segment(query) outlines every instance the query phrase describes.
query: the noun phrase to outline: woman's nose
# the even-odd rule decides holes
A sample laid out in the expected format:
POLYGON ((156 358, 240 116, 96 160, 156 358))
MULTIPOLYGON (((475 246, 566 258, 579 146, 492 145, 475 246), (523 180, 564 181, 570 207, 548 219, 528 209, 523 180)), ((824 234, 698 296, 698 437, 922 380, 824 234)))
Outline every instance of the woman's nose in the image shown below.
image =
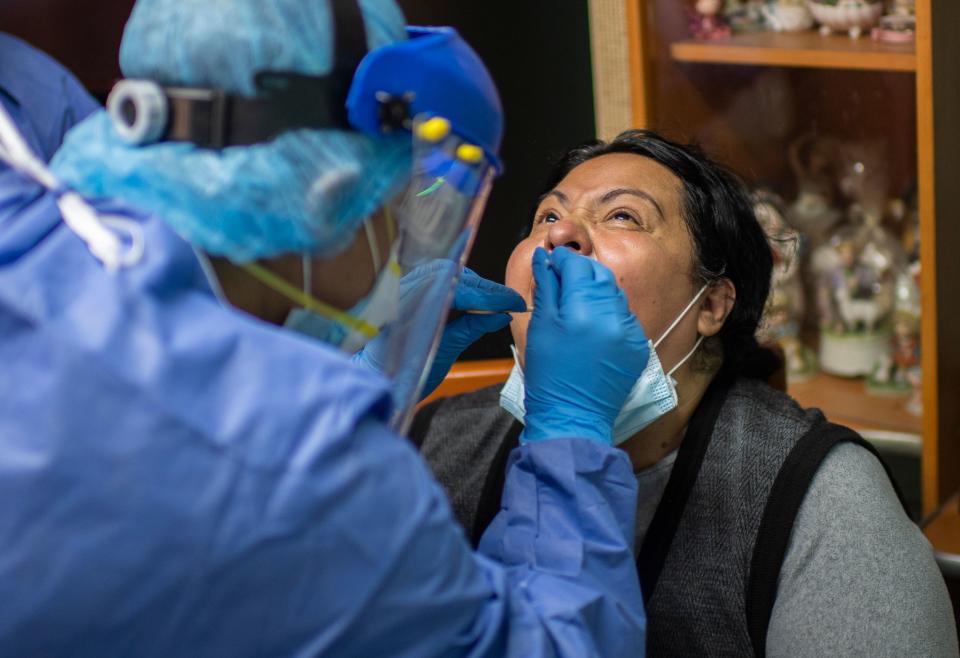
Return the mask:
POLYGON ((586 256, 592 254, 592 242, 587 228, 583 222, 572 219, 561 219, 550 226, 546 239, 546 249, 551 252, 555 247, 563 246, 579 254, 586 256))

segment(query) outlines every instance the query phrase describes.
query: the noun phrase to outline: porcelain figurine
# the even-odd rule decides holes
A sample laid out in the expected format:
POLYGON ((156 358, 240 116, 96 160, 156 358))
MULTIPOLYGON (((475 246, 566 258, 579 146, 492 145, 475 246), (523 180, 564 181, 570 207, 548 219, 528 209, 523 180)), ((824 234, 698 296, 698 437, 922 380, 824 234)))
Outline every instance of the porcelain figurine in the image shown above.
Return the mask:
POLYGON ((775 342, 783 349, 788 379, 795 381, 808 378, 815 373, 816 367, 813 352, 802 344, 800 336, 805 307, 805 299, 800 270, 800 235, 789 226, 784 218, 784 205, 781 198, 769 190, 758 190, 754 195, 754 213, 766 233, 771 247, 774 263, 771 279, 771 286, 758 336, 759 341, 769 343, 775 342))
POLYGON ((763 12, 766 0, 727 0, 724 9, 724 18, 734 32, 754 32, 766 29, 763 12))
POLYGON ((820 366, 824 371, 843 376, 870 375, 889 348, 892 331, 896 278, 905 266, 905 258, 900 243, 881 226, 877 215, 861 213, 853 216, 857 219, 836 230, 828 243, 816 251, 813 260, 818 282, 817 297, 820 325, 820 366))
POLYGON ((790 146, 788 152, 789 162, 796 180, 797 196, 787 211, 787 218, 791 226, 802 233, 808 252, 818 248, 826 239, 828 233, 841 219, 842 214, 835 204, 834 197, 834 162, 837 157, 834 141, 810 133, 795 140, 790 146))
POLYGON ((880 358, 867 382, 867 390, 873 393, 883 395, 908 395, 912 392, 911 373, 920 368, 920 294, 917 278, 918 268, 899 273, 895 285, 895 298, 892 322, 892 335, 889 352, 880 358))
POLYGON ((813 26, 813 18, 804 0, 775 0, 763 6, 763 14, 766 21, 772 30, 779 32, 793 32, 807 30, 813 26))
POLYGON ((893 43, 908 43, 914 41, 916 25, 914 0, 894 0, 890 12, 880 18, 879 25, 872 30, 871 35, 873 39, 893 43))
POLYGON ((726 22, 722 13, 724 6, 723 0, 696 0, 691 13, 690 24, 690 30, 694 37, 705 40, 723 38, 729 36, 731 32, 730 26, 726 22))
POLYGON ((892 319, 897 275, 905 269, 907 261, 900 241, 882 225, 888 202, 889 173, 883 142, 852 142, 837 145, 839 179, 838 187, 848 204, 845 222, 833 231, 828 242, 814 253, 812 267, 818 280, 817 299, 820 322, 820 366, 825 371, 844 376, 870 375, 876 364, 889 349, 892 332, 892 319))

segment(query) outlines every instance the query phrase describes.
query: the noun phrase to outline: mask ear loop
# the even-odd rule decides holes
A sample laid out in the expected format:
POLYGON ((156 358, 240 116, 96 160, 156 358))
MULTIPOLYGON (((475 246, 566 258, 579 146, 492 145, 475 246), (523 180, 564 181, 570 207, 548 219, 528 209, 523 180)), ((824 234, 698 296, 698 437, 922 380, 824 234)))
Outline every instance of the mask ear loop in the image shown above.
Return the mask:
POLYGON ((305 296, 312 296, 312 256, 308 253, 304 253, 302 256, 302 290, 305 296))
POLYGON ((369 219, 364 220, 364 228, 374 268, 374 276, 379 275, 383 265, 383 261, 381 260, 379 247, 377 243, 376 236, 369 219))
POLYGON ((681 366, 689 360, 698 349, 703 341, 705 336, 699 336, 699 337, 692 349, 672 368, 666 373, 668 377, 672 377, 673 373, 677 371, 681 366))
MULTIPOLYGON (((687 314, 694 305, 698 302, 710 285, 709 283, 705 283, 694 297, 661 336, 653 345, 655 350, 662 342, 687 314)), ((672 379, 672 375, 685 363, 689 360, 698 349, 704 340, 704 335, 699 337, 692 349, 676 364, 665 374, 672 379)))
POLYGON ((654 342, 654 349, 658 348, 663 341, 681 321, 689 311, 699 300, 710 285, 709 283, 705 283, 694 297, 663 333, 659 339, 654 342))
POLYGON ((397 237, 397 223, 389 204, 384 206, 384 212, 386 220, 388 242, 391 244, 391 248, 397 237))
MULTIPOLYGON (((304 297, 312 298, 312 255, 306 252, 301 256, 302 280, 302 285, 301 287, 304 297)), ((364 220, 364 227, 373 262, 375 276, 379 274, 382 264, 376 238, 369 220, 364 220)))
POLYGON ((385 267, 391 270, 394 275, 400 277, 404 274, 397 260, 397 255, 400 247, 398 243, 398 227, 389 204, 383 207, 387 235, 387 239, 389 246, 389 253, 385 261, 381 264, 381 268, 385 267))

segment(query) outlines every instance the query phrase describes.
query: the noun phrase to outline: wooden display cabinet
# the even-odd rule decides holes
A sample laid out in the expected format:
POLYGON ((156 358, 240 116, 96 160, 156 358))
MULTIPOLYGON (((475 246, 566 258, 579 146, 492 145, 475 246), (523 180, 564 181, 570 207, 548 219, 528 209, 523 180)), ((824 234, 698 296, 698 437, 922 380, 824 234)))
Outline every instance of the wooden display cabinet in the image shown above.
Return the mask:
POLYGON ((886 44, 839 35, 825 37, 814 31, 792 34, 765 32, 734 35, 720 40, 700 41, 689 38, 686 3, 675 0, 625 0, 633 125, 651 128, 677 139, 699 141, 708 152, 740 173, 749 183, 768 185, 790 200, 795 186, 786 155, 791 141, 809 130, 850 140, 875 140, 884 142, 890 169, 890 192, 897 195, 916 180, 921 227, 921 325, 924 413, 919 419, 898 408, 897 400, 865 394, 862 381, 838 379, 825 374, 789 390, 803 405, 821 407, 829 418, 864 431, 916 439, 921 445, 923 511, 928 514, 960 487, 960 308, 956 289, 960 273, 960 3, 955 0, 916 0, 917 34, 916 44, 886 44))

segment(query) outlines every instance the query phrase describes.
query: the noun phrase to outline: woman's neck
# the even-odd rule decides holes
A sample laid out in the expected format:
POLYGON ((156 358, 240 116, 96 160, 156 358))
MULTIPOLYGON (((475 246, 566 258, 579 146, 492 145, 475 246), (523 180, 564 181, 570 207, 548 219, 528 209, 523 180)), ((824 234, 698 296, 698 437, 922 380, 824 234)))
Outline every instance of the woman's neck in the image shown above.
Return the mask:
POLYGON ((620 447, 629 455, 635 472, 639 471, 653 465, 680 446, 689 421, 718 370, 713 368, 708 371, 694 368, 692 363, 686 363, 675 375, 677 383, 678 406, 627 440, 620 447))

